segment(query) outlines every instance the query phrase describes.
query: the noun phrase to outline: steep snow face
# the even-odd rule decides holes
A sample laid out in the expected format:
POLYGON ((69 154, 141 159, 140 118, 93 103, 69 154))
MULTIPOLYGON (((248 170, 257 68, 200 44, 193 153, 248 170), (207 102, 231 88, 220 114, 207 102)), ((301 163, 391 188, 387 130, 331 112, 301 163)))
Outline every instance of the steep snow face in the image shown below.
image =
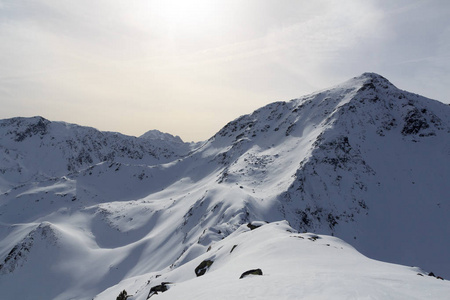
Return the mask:
POLYGON ((169 140, 141 139, 110 132, 101 132, 95 129, 62 122, 51 122, 41 117, 15 118, 0 121, 0 159, 1 163, 0 170, 0 190, 5 190, 17 183, 27 181, 33 178, 40 178, 60 176, 77 171, 103 161, 111 161, 124 163, 153 165, 168 162, 186 155, 191 149, 189 145, 175 139, 169 140))
POLYGON ((435 232, 442 236, 450 235, 450 227, 445 220, 450 210, 450 190, 445 183, 450 171, 450 134, 450 106, 399 90, 379 75, 363 74, 364 81, 352 99, 329 114, 333 126, 323 131, 316 141, 310 158, 305 160, 295 175, 295 180, 281 199, 283 208, 290 216, 286 216, 295 227, 335 234, 350 242, 365 254, 375 258, 412 265, 420 265, 429 269, 439 269, 442 264, 450 265, 450 259, 445 253, 449 244, 436 239, 428 232, 435 232))
MULTIPOLYGON (((342 238, 370 257, 419 267, 445 277, 450 277, 448 250, 450 241, 440 238, 450 235, 447 217, 450 213, 449 192, 446 178, 450 175, 450 115, 449 106, 398 89, 381 76, 368 72, 338 86, 286 102, 276 102, 231 122, 197 149, 184 156, 174 150, 167 156, 145 152, 142 158, 130 157, 119 145, 134 145, 140 149, 142 141, 153 144, 158 140, 166 143, 167 139, 134 138, 92 130, 83 141, 99 141, 108 136, 99 151, 119 151, 105 162, 89 152, 96 146, 83 146, 93 161, 85 160, 69 173, 66 168, 67 158, 64 153, 75 154, 56 149, 52 159, 62 162, 35 166, 33 174, 51 172, 55 178, 37 178, 14 187, 0 195, 0 261, 2 265, 0 290, 8 290, 10 296, 26 298, 30 295, 44 295, 41 299, 89 299, 103 291, 114 299, 123 288, 140 290, 137 300, 148 296, 150 287, 145 284, 148 280, 155 282, 156 276, 179 270, 213 249, 229 236, 242 231, 241 225, 257 220, 270 221, 287 220, 295 230, 331 234, 342 238), (26 284, 45 273, 52 280, 39 286, 26 284), (45 228, 51 238, 44 237, 38 228, 45 228), (38 256, 48 252, 49 256, 43 260, 38 256), (26 290, 10 289, 28 285, 26 290)), ((51 149, 51 136, 60 141, 53 126, 72 126, 83 132, 87 128, 41 120, 43 124, 33 129, 9 130, 2 135, 2 144, 24 145, 30 143, 25 149, 51 149)), ((42 153, 34 157, 20 148, 9 147, 4 155, 12 162, 28 166, 45 158, 42 153)), ((181 281, 171 275, 166 279, 178 282, 188 282, 190 277, 180 274, 181 281)), ((23 177, 12 178, 11 173, 2 180, 17 183, 23 177)))

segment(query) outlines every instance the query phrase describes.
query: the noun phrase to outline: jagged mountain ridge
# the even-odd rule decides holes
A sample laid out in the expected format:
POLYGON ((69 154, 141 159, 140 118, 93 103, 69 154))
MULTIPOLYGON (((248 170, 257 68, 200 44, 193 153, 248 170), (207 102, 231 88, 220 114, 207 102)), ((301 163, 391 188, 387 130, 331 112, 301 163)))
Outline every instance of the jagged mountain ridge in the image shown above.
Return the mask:
MULTIPOLYGON (((168 162, 184 156, 192 150, 192 145, 184 142, 180 139, 137 138, 113 132, 102 132, 92 128, 61 122, 52 122, 41 117, 33 117, 31 118, 13 118, 0 121, 0 147, 1 173, 0 184, 5 185, 4 190, 15 184, 28 181, 35 177, 45 178, 65 175, 71 172, 75 172, 104 161, 137 164, 153 165, 168 162)), ((160 133, 161 138, 164 133, 160 133)))
MULTIPOLYGON (((61 253, 77 248, 71 261, 87 267, 83 270, 67 270, 59 275, 61 287, 53 293, 75 294, 80 291, 63 286, 74 275, 97 274, 82 286, 98 292, 131 276, 139 276, 167 268, 165 272, 179 267, 196 257, 246 223, 255 220, 275 221, 286 218, 296 230, 332 234, 341 237, 372 257, 390 261, 418 265, 427 270, 445 273, 447 244, 434 236, 448 236, 449 190, 444 179, 450 174, 448 163, 449 148, 449 108, 441 103, 399 90, 379 75, 367 73, 336 87, 287 102, 274 103, 231 122, 201 147, 184 158, 164 164, 150 166, 117 162, 101 163, 61 178, 19 186, 0 197, 0 217, 4 224, 1 232, 0 255, 9 266, 2 268, 6 284, 16 284, 22 280, 21 274, 32 272, 37 263, 35 257, 9 273, 15 259, 23 261, 14 246, 27 245, 27 236, 38 226, 49 228, 59 237, 61 253), (96 250, 106 253, 100 268, 92 262, 96 250), (73 236, 82 241, 82 247, 69 244, 73 236), (109 275, 111 265, 121 266, 109 275)), ((57 259, 53 264, 58 267, 69 262, 57 259)), ((23 256, 32 255, 23 250, 23 256)))

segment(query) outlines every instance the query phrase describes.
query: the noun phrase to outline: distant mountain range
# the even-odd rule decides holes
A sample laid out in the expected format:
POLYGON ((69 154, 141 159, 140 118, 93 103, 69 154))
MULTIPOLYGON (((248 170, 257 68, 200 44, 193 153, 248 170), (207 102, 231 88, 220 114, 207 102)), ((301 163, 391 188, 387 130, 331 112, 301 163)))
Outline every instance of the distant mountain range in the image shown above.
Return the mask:
POLYGON ((229 123, 210 139, 201 143, 185 143, 178 137, 152 130, 137 138, 61 122, 51 122, 41 117, 0 120, 0 290, 7 299, 113 299, 126 289, 129 299, 179 299, 184 295, 189 299, 233 299, 356 298, 373 297, 378 299, 443 298, 450 292, 450 283, 427 275, 450 277, 450 225, 448 218, 450 211, 450 106, 397 88, 379 74, 365 73, 337 86, 286 102, 273 103, 229 123), (263 274, 240 279, 241 272, 261 269, 263 274), (397 264, 418 266, 410 268, 373 261, 362 256, 352 247, 370 258, 397 264))
POLYGON ((128 136, 113 132, 102 132, 95 129, 62 122, 52 122, 41 117, 19 118, 0 120, 0 158, 1 162, 0 169, 0 190, 5 190, 19 183, 65 175, 69 173, 78 171, 101 162, 119 162, 123 163, 153 165, 169 162, 187 155, 195 147, 195 143, 184 143, 180 138, 154 130, 149 131, 139 138, 128 136))

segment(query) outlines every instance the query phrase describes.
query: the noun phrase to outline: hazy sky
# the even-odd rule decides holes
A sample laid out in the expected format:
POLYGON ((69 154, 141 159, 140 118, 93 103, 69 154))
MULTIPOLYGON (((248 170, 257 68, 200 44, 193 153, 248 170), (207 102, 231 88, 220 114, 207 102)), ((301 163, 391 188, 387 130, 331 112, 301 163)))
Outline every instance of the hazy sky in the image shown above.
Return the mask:
POLYGON ((450 104, 450 1, 387 0, 383 1, 307 0, 223 0, 163 0, 159 1, 141 0, 0 0, 0 118, 40 115, 54 121, 63 121, 138 136, 152 128, 178 135, 187 141, 208 139, 228 122, 271 102, 292 99, 341 82, 367 71, 379 73, 387 78, 398 87, 450 104))

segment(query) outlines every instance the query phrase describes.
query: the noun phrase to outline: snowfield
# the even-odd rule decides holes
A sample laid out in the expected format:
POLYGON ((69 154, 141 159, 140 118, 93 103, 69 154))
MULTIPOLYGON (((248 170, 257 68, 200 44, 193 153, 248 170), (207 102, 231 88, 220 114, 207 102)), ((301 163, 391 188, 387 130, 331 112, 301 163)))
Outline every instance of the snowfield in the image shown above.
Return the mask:
POLYGON ((360 254, 352 247, 338 238, 307 233, 297 233, 284 221, 270 223, 253 230, 243 225, 231 235, 214 245, 209 251, 175 269, 127 279, 121 286, 112 287, 98 295, 95 299, 113 299, 124 289, 133 295, 130 299, 147 299, 152 287, 157 286, 164 282, 169 282, 167 291, 153 296, 156 299, 426 299, 445 299, 448 295, 450 284, 429 276, 417 267, 405 267, 372 260, 360 254), (201 262, 209 259, 214 262, 203 276, 196 277, 194 270, 201 262), (243 272, 254 269, 261 269, 263 276, 253 275, 239 279, 243 272))
POLYGON ((437 277, 450 278, 450 226, 448 220, 450 212, 450 106, 398 89, 379 74, 365 73, 338 86, 286 102, 273 103, 232 121, 207 141, 200 143, 185 143, 178 137, 152 130, 138 138, 60 122, 51 122, 40 117, 0 120, 0 288, 5 299, 116 299, 124 289, 131 299, 259 299, 445 299, 450 293, 449 282, 437 277), (252 270, 263 275, 249 275, 239 279, 243 273, 252 270))

